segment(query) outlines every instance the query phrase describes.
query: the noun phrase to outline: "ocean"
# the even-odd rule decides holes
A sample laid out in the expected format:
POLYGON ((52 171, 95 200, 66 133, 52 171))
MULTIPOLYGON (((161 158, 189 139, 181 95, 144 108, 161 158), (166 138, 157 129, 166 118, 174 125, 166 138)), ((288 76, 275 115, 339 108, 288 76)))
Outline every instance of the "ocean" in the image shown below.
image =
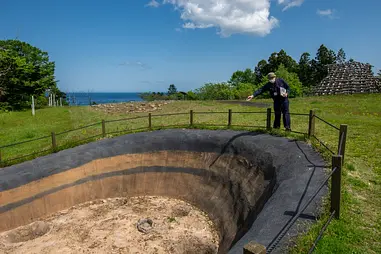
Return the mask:
POLYGON ((96 103, 97 104, 119 103, 123 102, 140 101, 144 101, 139 97, 139 93, 67 93, 67 102, 71 105, 75 105, 84 106, 96 103))

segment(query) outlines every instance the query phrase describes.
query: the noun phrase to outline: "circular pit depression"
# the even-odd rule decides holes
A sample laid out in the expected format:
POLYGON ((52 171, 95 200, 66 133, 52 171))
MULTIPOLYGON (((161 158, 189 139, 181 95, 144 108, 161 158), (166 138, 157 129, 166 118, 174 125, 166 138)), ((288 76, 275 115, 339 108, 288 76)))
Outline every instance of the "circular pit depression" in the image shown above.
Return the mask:
MULTIPOLYGON (((302 198, 306 200, 324 177, 324 172, 316 165, 324 165, 323 159, 309 146, 301 142, 259 133, 224 130, 220 131, 200 130, 163 130, 143 133, 131 134, 87 144, 5 168, 0 170, 0 232, 31 223, 46 215, 92 200, 119 197, 148 196, 163 196, 184 200, 206 212, 218 231, 220 240, 218 253, 242 253, 242 246, 252 239, 266 246, 271 242, 301 204, 302 198)), ((314 215, 318 214, 319 200, 326 192, 326 187, 318 197, 317 201, 304 212, 314 215)))

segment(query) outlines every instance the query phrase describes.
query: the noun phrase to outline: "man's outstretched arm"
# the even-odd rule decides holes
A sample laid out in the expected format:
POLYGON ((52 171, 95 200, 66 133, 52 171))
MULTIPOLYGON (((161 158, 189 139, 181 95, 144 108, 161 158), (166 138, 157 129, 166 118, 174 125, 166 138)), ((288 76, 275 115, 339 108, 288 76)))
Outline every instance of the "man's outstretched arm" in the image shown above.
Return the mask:
POLYGON ((269 89, 269 88, 268 84, 265 84, 265 85, 257 89, 253 94, 253 95, 248 96, 247 100, 250 100, 255 97, 261 94, 269 89))

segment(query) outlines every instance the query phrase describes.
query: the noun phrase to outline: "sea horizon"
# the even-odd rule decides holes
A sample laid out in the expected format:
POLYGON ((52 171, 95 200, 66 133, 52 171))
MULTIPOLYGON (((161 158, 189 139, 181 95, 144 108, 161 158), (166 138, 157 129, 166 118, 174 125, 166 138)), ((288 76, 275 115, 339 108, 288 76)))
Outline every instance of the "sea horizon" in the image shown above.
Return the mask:
POLYGON ((70 92, 66 94, 66 101, 71 105, 86 106, 96 104, 102 104, 119 103, 139 101, 144 101, 139 95, 146 92, 70 92))

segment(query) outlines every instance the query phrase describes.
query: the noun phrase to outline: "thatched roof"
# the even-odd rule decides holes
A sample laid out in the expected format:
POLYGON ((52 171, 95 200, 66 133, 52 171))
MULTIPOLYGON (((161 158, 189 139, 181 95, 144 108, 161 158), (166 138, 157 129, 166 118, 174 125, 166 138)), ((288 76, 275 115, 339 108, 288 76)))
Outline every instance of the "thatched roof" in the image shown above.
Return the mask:
POLYGON ((342 64, 338 64, 328 65, 328 74, 313 90, 313 94, 318 95, 341 94, 368 93, 376 93, 381 92, 380 82, 372 73, 370 64, 366 64, 358 62, 349 62, 342 64))

